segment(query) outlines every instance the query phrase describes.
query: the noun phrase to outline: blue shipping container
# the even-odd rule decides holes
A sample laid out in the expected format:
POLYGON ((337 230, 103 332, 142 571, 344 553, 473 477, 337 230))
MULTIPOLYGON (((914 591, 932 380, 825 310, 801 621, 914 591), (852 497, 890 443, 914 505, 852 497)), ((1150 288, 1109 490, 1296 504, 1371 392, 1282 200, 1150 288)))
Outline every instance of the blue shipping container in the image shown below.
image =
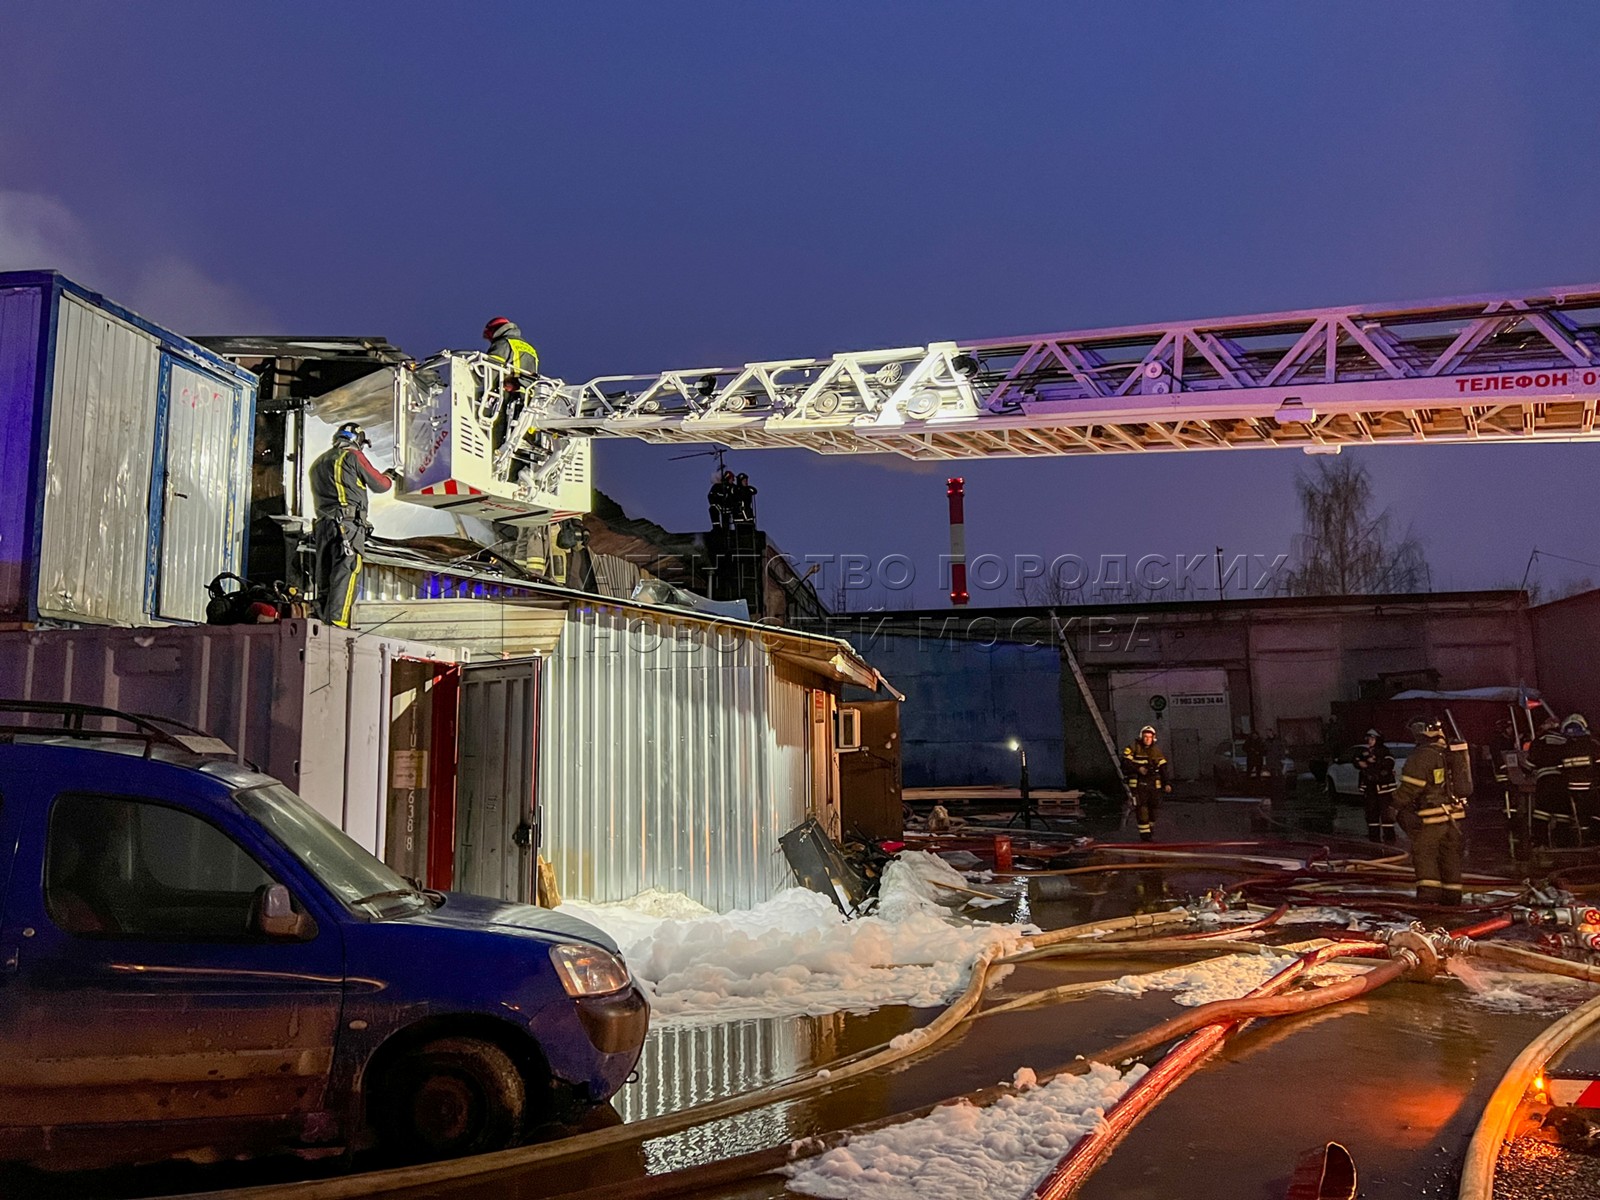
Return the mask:
POLYGON ((254 375, 53 272, 0 273, 0 623, 52 621, 132 626, 204 620, 206 582, 224 570, 243 574, 251 479, 251 450, 257 382, 254 375))

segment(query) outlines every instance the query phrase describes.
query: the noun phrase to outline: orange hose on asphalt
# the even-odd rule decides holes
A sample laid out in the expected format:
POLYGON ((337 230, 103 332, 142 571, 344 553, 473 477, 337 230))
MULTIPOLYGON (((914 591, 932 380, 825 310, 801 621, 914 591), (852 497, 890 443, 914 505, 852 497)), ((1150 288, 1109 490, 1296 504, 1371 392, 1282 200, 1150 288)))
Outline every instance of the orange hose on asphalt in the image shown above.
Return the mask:
MULTIPOLYGON (((1302 956, 1241 1000, 1217 1002, 1197 1008, 1188 1021, 1209 1011, 1215 1014, 1210 1021, 1200 1021, 1195 1032, 1174 1048, 1116 1102, 1095 1129, 1080 1139, 1029 1194, 1029 1200, 1064 1200, 1074 1194, 1155 1104, 1217 1051, 1230 1033, 1249 1020, 1236 1014, 1248 1011, 1260 1015, 1278 1015, 1266 1012, 1262 1002, 1275 999, 1280 1012, 1308 1012, 1369 992, 1412 969, 1414 962, 1403 955, 1346 984, 1280 997, 1275 996, 1313 967, 1332 957, 1349 955, 1358 948, 1342 944, 1320 948, 1302 956)), ((1165 1028, 1184 1023, 1183 1017, 1148 1031, 1137 1040, 1143 1041, 1165 1028)), ((1384 953, 1386 948, 1372 943, 1364 953, 1384 953)))

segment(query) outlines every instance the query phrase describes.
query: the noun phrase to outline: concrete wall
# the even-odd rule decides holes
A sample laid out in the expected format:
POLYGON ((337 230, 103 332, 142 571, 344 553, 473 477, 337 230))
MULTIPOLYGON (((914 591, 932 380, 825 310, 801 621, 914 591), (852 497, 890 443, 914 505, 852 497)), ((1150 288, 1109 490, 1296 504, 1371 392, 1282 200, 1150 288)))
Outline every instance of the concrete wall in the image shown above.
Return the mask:
MULTIPOLYGON (((1112 672, 1217 669, 1227 673, 1228 706, 1236 724, 1271 732, 1281 720, 1315 737, 1335 700, 1356 700, 1361 682, 1389 672, 1434 669, 1443 689, 1522 684, 1547 687, 1542 658, 1537 670, 1528 612, 1520 592, 1484 592, 1373 598, 1199 602, 1059 610, 1060 616, 1033 609, 875 614, 831 621, 827 631, 847 638, 908 697, 902 712, 906 787, 1015 782, 1016 763, 1004 744, 1013 735, 1029 742, 1031 779, 1040 786, 1107 785, 1115 781, 1101 741, 1060 650, 1063 641, 1071 642, 1100 710, 1108 717, 1112 672)), ((1591 607, 1562 620, 1600 630, 1599 591, 1591 607)), ((1574 690, 1586 667, 1573 664, 1574 690)), ((1592 706, 1600 716, 1600 684, 1592 706)))
POLYGON ((1546 701, 1559 713, 1581 712, 1593 720, 1600 719, 1600 589, 1536 607, 1529 612, 1539 686, 1546 701))
POLYGON ((1040 787, 1062 787, 1067 772, 1062 701, 1063 672, 1058 651, 1053 646, 1029 646, 918 635, 914 633, 850 639, 906 698, 901 714, 904 787, 981 784, 1015 786, 1019 777, 1019 757, 1006 746, 1015 737, 1027 745, 1031 783, 1040 787))

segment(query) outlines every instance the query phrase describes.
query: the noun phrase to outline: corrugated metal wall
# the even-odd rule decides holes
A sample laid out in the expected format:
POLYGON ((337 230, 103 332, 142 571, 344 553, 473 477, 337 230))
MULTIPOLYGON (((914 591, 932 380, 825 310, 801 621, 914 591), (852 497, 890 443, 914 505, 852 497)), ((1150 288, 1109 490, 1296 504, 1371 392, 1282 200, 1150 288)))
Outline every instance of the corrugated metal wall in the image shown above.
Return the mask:
POLYGON ((208 582, 222 571, 241 572, 243 541, 243 514, 238 482, 251 477, 245 455, 241 455, 245 406, 239 381, 227 381, 166 356, 163 393, 168 418, 163 449, 165 481, 159 542, 160 568, 157 614, 168 619, 204 622, 208 582))
POLYGON ((400 657, 449 661, 437 648, 297 620, 262 626, 203 626, 148 630, 93 627, 0 632, 0 698, 84 703, 175 718, 214 734, 269 774, 278 777, 373 853, 383 852, 383 765, 387 740, 390 667, 400 657))
POLYGON ((32 492, 30 478, 34 450, 33 431, 37 403, 36 388, 40 339, 40 318, 44 292, 38 287, 0 289, 0 429, 5 431, 0 440, 0 613, 25 619, 28 607, 27 587, 31 577, 27 539, 32 492))
POLYGON ((149 535, 149 499, 158 387, 159 345, 154 337, 64 294, 59 311, 39 573, 38 613, 45 617, 130 624, 142 623, 149 535))
POLYGON ((719 911, 750 906, 772 896, 790 876, 776 839, 806 817, 808 789, 804 687, 790 678, 782 682, 767 652, 746 631, 687 623, 669 627, 652 617, 579 607, 572 611, 547 668, 540 734, 539 796, 546 848, 563 894, 593 900, 624 899, 653 886, 683 893, 719 911))

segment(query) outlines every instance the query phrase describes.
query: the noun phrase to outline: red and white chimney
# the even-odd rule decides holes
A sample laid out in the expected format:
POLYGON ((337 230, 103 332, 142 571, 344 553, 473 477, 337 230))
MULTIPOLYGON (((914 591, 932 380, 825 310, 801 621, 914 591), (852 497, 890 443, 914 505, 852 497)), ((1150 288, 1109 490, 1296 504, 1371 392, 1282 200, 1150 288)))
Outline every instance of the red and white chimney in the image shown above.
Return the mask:
POLYGON ((947 479, 951 535, 950 600, 952 605, 963 606, 969 602, 966 574, 964 526, 964 479, 959 477, 947 479))

